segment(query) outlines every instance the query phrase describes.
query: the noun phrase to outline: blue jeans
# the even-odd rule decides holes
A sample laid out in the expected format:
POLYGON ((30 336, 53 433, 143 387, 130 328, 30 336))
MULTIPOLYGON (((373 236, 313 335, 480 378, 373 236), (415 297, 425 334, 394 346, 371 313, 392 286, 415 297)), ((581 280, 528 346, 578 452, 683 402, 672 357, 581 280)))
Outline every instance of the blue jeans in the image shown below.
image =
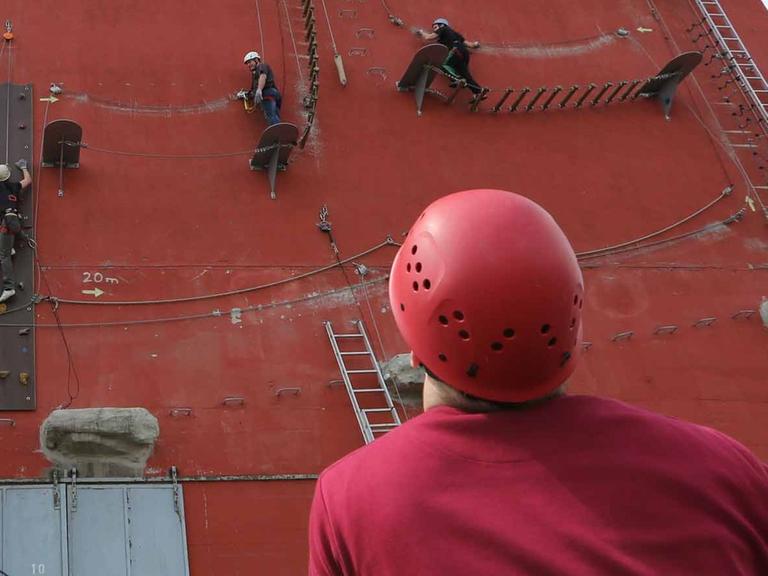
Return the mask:
POLYGON ((280 121, 280 112, 282 100, 282 97, 279 91, 275 88, 265 88, 262 92, 263 99, 261 105, 268 126, 281 122, 280 121))

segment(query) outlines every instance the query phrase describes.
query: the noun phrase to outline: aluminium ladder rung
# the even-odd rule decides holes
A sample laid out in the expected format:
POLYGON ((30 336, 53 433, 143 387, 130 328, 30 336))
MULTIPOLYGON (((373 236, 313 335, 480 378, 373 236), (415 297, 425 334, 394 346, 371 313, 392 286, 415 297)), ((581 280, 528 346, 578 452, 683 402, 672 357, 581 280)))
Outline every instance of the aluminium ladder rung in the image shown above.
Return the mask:
POLYGON ((400 419, 385 382, 379 364, 367 335, 362 321, 358 320, 354 322, 358 332, 354 333, 334 334, 331 322, 325 322, 325 327, 356 417, 366 444, 373 442, 377 434, 382 434, 400 425, 400 419), (365 356, 369 358, 371 368, 363 368, 349 369, 344 362, 344 356, 365 356), (340 338, 357 338, 362 340, 365 350, 353 350, 342 352, 339 347, 340 338), (358 374, 376 375, 376 382, 367 385, 378 387, 356 388, 352 382, 352 377, 358 374), (370 393, 376 393, 382 395, 373 397, 378 405, 378 408, 363 408, 359 403, 364 394, 368 394, 367 398, 371 398, 370 393), (369 420, 369 414, 389 412, 386 424, 372 424, 369 420))

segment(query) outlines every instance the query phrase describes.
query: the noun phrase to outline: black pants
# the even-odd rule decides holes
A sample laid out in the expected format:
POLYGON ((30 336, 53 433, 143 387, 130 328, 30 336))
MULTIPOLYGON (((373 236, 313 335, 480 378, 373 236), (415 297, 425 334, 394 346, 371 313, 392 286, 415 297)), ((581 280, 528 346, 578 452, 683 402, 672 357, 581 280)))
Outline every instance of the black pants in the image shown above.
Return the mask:
POLYGON ((12 252, 16 234, 22 235, 21 227, 21 223, 18 215, 14 213, 9 213, 4 215, 0 221, 0 269, 2 270, 3 282, 3 290, 10 290, 15 288, 14 273, 12 259, 12 252))
POLYGON ((476 80, 472 76, 469 70, 470 53, 466 50, 458 50, 454 48, 446 62, 446 64, 452 68, 463 78, 467 81, 467 86, 473 94, 477 94, 481 92, 482 88, 476 80))

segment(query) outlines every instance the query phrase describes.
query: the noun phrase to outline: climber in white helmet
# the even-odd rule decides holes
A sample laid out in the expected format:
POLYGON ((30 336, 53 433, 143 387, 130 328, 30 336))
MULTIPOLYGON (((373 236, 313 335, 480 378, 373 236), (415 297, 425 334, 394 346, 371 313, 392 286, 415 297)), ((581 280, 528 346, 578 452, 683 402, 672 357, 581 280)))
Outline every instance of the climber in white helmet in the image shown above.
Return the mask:
POLYGON ((239 92, 237 96, 249 102, 261 105, 268 126, 280 122, 280 113, 282 101, 282 96, 276 85, 273 72, 270 66, 262 61, 261 55, 255 51, 250 51, 244 55, 244 62, 248 67, 252 76, 250 89, 239 92))

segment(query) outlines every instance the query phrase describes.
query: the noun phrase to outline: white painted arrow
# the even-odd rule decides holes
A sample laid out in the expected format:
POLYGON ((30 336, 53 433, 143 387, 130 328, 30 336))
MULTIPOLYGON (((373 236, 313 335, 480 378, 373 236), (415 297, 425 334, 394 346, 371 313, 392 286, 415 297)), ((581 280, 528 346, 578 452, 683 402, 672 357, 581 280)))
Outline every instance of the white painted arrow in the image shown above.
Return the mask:
POLYGON ((52 95, 51 96, 42 98, 40 98, 40 101, 46 101, 50 103, 53 103, 58 101, 59 99, 52 95))
POLYGON ((653 29, 641 27, 638 27, 637 30, 638 32, 643 33, 652 32, 653 30, 653 29))
POLYGON ((103 294, 104 294, 104 291, 103 291, 98 288, 95 288, 91 290, 81 290, 81 293, 85 294, 92 295, 97 298, 103 294))

